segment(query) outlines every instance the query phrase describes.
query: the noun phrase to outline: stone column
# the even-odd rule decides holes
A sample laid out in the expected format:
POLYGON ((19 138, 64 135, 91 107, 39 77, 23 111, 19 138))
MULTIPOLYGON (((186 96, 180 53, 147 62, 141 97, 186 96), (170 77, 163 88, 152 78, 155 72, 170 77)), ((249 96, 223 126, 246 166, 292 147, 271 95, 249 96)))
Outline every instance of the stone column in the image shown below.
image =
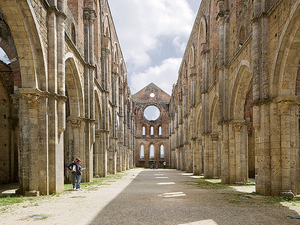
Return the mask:
MULTIPOLYGON (((19 158, 20 160, 20 167, 19 175, 20 173, 19 183, 20 187, 19 194, 24 195, 34 195, 38 196, 41 190, 42 194, 49 194, 48 183, 48 173, 47 169, 42 171, 39 170, 39 161, 40 159, 48 165, 47 160, 47 154, 45 159, 44 151, 40 158, 39 151, 39 137, 40 129, 44 133, 42 129, 48 129, 45 126, 39 127, 40 123, 46 121, 39 121, 39 111, 40 97, 41 93, 35 89, 19 89, 21 94, 19 99, 20 107, 19 105, 20 113, 20 124, 19 137, 20 154, 19 158), (39 180, 39 172, 44 172, 45 177, 44 177, 39 180), (39 186, 40 182, 44 188, 42 191, 39 186)), ((43 150, 48 150, 44 148, 43 150)))
POLYGON ((96 177, 100 177, 102 175, 101 171, 102 167, 102 163, 103 163, 101 159, 102 155, 101 154, 101 131, 102 130, 99 129, 95 130, 95 138, 94 149, 93 154, 94 152, 93 163, 93 176, 96 177))
POLYGON ((281 133, 280 137, 281 143, 281 180, 281 195, 286 196, 293 196, 298 194, 299 186, 299 134, 299 124, 298 119, 299 115, 299 111, 297 103, 297 96, 283 96, 277 98, 279 108, 280 118, 280 129, 281 133))
POLYGON ((218 146, 218 133, 211 133, 211 143, 212 149, 211 147, 212 153, 212 160, 213 168, 212 174, 213 172, 213 178, 220 178, 220 175, 218 171, 219 160, 221 159, 221 155, 219 155, 218 146))
POLYGON ((229 165, 230 167, 229 161, 230 163, 229 156, 229 124, 225 122, 223 122, 219 127, 220 131, 219 132, 219 137, 221 140, 221 149, 222 147, 221 156, 221 177, 222 183, 230 183, 229 170, 229 165))
POLYGON ((235 176, 235 183, 241 184, 245 184, 247 182, 248 178, 248 141, 247 124, 243 121, 234 121, 235 134, 235 138, 236 162, 236 173, 231 176, 235 176))

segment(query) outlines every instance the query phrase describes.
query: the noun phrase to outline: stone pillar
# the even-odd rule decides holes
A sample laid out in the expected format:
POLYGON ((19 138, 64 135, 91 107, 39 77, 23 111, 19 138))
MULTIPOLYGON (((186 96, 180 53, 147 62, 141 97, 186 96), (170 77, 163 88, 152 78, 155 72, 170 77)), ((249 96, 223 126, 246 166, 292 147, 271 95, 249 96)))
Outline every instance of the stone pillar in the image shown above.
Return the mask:
POLYGON ((100 177, 102 175, 101 171, 102 167, 102 163, 103 163, 101 159, 102 155, 101 154, 101 131, 102 130, 99 129, 95 130, 95 138, 94 149, 93 154, 94 152, 93 163, 93 176, 96 177, 100 177))
POLYGON ((280 137, 281 143, 281 176, 282 174, 281 183, 281 195, 286 196, 293 196, 298 194, 299 188, 299 181, 300 183, 299 174, 299 124, 298 120, 299 116, 299 111, 297 103, 297 96, 283 96, 278 98, 277 99, 279 108, 280 118, 280 129, 281 133, 280 137))
POLYGON ((39 110, 46 107, 42 105, 46 102, 41 100, 41 92, 35 89, 27 89, 21 88, 20 91, 19 107, 20 111, 20 123, 19 138, 20 153, 19 160, 20 158, 19 185, 20 185, 19 194, 24 195, 30 195, 49 194, 48 157, 48 150, 39 139, 40 135, 45 135, 47 130, 46 122, 46 118, 42 118, 46 110, 39 115, 39 110), (40 159, 45 165, 40 165, 39 163, 40 159), (40 147, 44 147, 41 150, 40 147), (39 175, 45 175, 42 177, 39 175))
POLYGON ((107 131, 103 130, 100 130, 100 152, 99 159, 101 164, 100 165, 100 177, 104 177, 108 175, 107 174, 108 168, 107 169, 108 163, 108 156, 106 144, 107 142, 107 135, 108 135, 107 131))
POLYGON ((229 156, 229 124, 225 122, 223 122, 219 127, 220 131, 219 132, 219 137, 221 140, 221 150, 222 148, 221 155, 221 179, 222 183, 230 183, 229 170, 229 165, 230 167, 229 161, 230 163, 229 156))
POLYGON ((248 127, 245 121, 234 121, 235 135, 235 140, 236 160, 236 166, 235 183, 241 184, 245 184, 248 180, 248 134, 247 129, 248 127))
POLYGON ((221 156, 218 148, 218 133, 211 133, 211 138, 212 152, 213 170, 213 178, 220 178, 219 168, 220 164, 219 161, 221 160, 221 156))

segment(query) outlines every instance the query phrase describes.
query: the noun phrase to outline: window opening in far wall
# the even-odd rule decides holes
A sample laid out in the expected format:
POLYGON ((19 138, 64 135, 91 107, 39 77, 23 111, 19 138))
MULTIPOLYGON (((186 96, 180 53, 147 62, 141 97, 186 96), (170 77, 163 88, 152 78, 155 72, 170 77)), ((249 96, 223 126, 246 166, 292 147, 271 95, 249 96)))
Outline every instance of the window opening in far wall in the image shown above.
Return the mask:
POLYGON ((164 158, 164 146, 162 144, 160 147, 160 158, 164 158))
POLYGON ((144 158, 144 145, 141 145, 140 154, 140 158, 144 158))
POLYGON ((153 143, 150 147, 150 158, 154 158, 154 146, 153 143))
POLYGON ((142 135, 145 135, 145 126, 143 126, 142 129, 142 135))

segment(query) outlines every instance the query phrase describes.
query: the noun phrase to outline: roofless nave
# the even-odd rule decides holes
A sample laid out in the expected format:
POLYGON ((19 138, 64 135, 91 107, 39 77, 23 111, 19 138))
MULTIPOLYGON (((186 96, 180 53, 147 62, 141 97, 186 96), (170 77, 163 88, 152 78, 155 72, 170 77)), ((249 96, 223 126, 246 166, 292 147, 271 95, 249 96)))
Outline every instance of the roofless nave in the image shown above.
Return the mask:
POLYGON ((25 1, 1 0, 0 4, 0 46, 6 53, 11 63, 7 65, 0 63, 1 86, 0 125, 1 183, 19 182, 19 193, 32 195, 57 193, 63 191, 63 184, 70 181, 70 175, 64 172, 64 165, 77 156, 83 160, 82 166, 87 168, 83 177, 83 182, 89 182, 97 175, 102 176, 131 168, 154 161, 158 164, 165 160, 170 167, 203 175, 208 178, 220 177, 223 183, 245 183, 249 177, 255 177, 257 192, 269 195, 299 195, 299 103, 298 96, 300 92, 300 0, 202 0, 200 8, 179 70, 178 83, 173 87, 172 96, 167 96, 155 84, 145 87, 143 96, 132 95, 128 86, 126 68, 107 0, 49 0, 25 1), (159 107, 161 115, 156 121, 145 120, 143 110, 150 104, 159 107))

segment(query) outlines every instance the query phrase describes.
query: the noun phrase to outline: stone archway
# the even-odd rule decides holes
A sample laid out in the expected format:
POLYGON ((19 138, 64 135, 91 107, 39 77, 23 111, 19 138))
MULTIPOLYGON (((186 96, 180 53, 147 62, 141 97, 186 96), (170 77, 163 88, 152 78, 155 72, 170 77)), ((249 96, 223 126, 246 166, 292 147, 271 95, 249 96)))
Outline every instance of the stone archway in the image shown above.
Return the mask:
POLYGON ((228 152, 222 156, 222 160, 228 157, 227 163, 223 163, 223 169, 228 172, 228 177, 224 177, 224 179, 229 179, 229 183, 238 183, 245 184, 248 180, 248 128, 250 125, 250 121, 247 121, 245 117, 245 107, 247 96, 251 87, 251 81, 253 76, 250 69, 250 65, 248 61, 241 61, 238 71, 235 77, 235 81, 233 87, 231 95, 230 104, 230 117, 231 119, 228 125, 231 131, 228 135, 229 144, 228 148, 228 152))
MULTIPOLYGON (((66 165, 77 157, 81 158, 83 166, 84 167, 85 160, 84 145, 84 138, 83 131, 84 133, 83 111, 83 100, 82 87, 80 81, 78 70, 75 61, 71 55, 67 55, 67 58, 65 63, 66 91, 67 100, 66 105, 66 130, 64 133, 64 164, 66 165)), ((72 179, 71 173, 66 170, 65 177, 65 182, 70 183, 72 179)))

